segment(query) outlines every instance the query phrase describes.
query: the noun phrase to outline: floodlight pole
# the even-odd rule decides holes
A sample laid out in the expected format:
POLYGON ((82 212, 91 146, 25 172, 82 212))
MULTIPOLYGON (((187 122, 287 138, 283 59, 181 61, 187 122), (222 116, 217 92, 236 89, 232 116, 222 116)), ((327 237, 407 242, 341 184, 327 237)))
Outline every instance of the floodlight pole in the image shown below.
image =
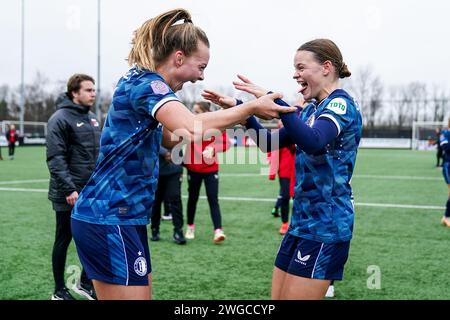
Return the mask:
POLYGON ((100 46, 101 34, 101 0, 97 0, 97 5, 98 9, 97 16, 97 75, 96 84, 97 82, 96 91, 96 112, 97 118, 101 123, 101 111, 100 109, 101 103, 101 58, 100 54, 101 44, 100 46))
POLYGON ((21 5, 22 3, 21 12, 21 25, 22 23, 21 30, 21 78, 20 99, 19 103, 20 113, 20 134, 23 138, 24 134, 24 112, 25 98, 24 77, 24 24, 25 26, 24 19, 24 7, 25 3, 23 2, 26 0, 22 0, 21 5))

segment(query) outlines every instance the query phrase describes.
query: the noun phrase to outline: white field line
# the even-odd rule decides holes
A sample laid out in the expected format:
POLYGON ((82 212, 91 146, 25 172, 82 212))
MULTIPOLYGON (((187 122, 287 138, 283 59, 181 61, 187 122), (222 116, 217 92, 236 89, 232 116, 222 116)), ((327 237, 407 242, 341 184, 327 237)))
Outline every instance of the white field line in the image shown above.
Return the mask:
MULTIPOLYGON (((421 180, 440 181, 444 179, 440 177, 409 176, 396 176, 374 175, 353 175, 353 178, 379 179, 396 180, 421 180)), ((267 177, 267 173, 219 173, 219 177, 267 177)), ((50 179, 38 179, 36 180, 27 180, 5 181, 0 181, 0 185, 18 184, 35 183, 48 182, 50 179)), ((186 176, 186 174, 183 175, 186 176)))
MULTIPOLYGON (((355 206, 373 207, 394 208, 412 209, 433 210, 444 210, 446 207, 434 206, 410 205, 394 204, 390 204, 368 203, 355 203, 355 206)), ((262 202, 275 202, 275 198, 262 198, 240 197, 228 197, 219 197, 219 200, 228 201, 241 201, 262 202)), ((199 199, 207 199, 207 196, 200 196, 199 199)), ((182 198, 187 198, 187 196, 183 194, 182 198)))
MULTIPOLYGON (((393 204, 371 203, 355 203, 355 206, 370 207, 393 208, 410 209, 433 210, 444 210, 446 207, 436 206, 413 205, 397 204, 393 204)), ((219 200, 224 201, 231 201, 254 202, 274 202, 274 198, 263 198, 241 197, 232 197, 224 196, 219 198, 219 200)), ((0 191, 13 192, 29 192, 46 193, 49 191, 46 189, 38 189, 16 188, 10 188, 0 187, 0 191)), ((204 196, 200 196, 200 199, 208 199, 204 196)), ((183 198, 187 198, 187 195, 183 195, 183 198)))
MULTIPOLYGON (((394 176, 374 175, 353 175, 353 178, 374 179, 398 180, 418 180, 443 181, 443 177, 435 177, 413 176, 394 176)), ((267 173, 260 174, 256 173, 219 173, 220 178, 221 177, 256 177, 258 176, 263 177, 267 177, 267 173)))
POLYGON ((18 184, 35 183, 47 182, 50 180, 48 179, 40 179, 36 180, 25 180, 7 181, 0 181, 0 185, 18 184))
POLYGON ((0 187, 0 191, 20 192, 48 192, 48 189, 37 189, 19 188, 12 188, 0 187))

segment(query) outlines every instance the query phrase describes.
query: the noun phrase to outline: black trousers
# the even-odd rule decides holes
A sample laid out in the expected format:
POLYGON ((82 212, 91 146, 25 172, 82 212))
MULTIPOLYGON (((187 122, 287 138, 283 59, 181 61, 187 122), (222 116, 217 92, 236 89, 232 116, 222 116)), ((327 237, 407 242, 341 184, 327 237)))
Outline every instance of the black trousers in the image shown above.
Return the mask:
POLYGON ((222 228, 221 214, 218 199, 218 192, 219 184, 218 173, 217 171, 209 173, 199 173, 188 170, 188 193, 189 193, 187 205, 187 218, 188 224, 194 224, 195 214, 200 191, 202 182, 204 181, 206 190, 207 197, 210 209, 210 213, 214 227, 214 229, 222 228))
MULTIPOLYGON (((65 287, 64 277, 67 252, 69 246, 72 239, 71 224, 71 211, 56 211, 56 226, 55 239, 53 247, 52 258, 52 265, 53 273, 55 284, 55 291, 56 291, 65 287)), ((81 275, 81 283, 90 284, 90 280, 88 278, 83 268, 81 275)))
POLYGON ((183 226, 183 219, 182 206, 181 193, 182 173, 178 174, 163 176, 159 176, 157 190, 155 196, 155 201, 152 208, 151 225, 151 229, 159 229, 160 225, 161 215, 161 206, 163 202, 168 204, 168 208, 170 208, 170 212, 172 215, 172 222, 175 230, 181 230, 183 226))
POLYGON ((441 164, 441 160, 443 163, 443 149, 438 147, 437 150, 436 156, 437 160, 437 162, 436 166, 440 166, 441 164))
POLYGON ((279 178, 280 190, 275 206, 276 208, 280 208, 281 210, 281 218, 282 222, 288 222, 289 218, 290 190, 290 179, 288 178, 279 178))
POLYGON ((8 144, 9 156, 13 156, 14 155, 15 147, 15 143, 10 143, 9 141, 8 144))

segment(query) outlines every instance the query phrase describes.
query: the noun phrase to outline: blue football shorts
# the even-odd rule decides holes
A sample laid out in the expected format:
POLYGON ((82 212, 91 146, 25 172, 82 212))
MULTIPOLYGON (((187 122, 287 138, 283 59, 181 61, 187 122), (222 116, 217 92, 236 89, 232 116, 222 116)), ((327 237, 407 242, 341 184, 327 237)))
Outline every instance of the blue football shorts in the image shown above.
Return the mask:
POLYGON ((79 258, 88 278, 112 284, 124 285, 143 286, 148 285, 148 274, 151 273, 151 267, 150 254, 147 236, 147 230, 145 225, 104 225, 94 224, 72 219, 71 221, 72 233, 76 246, 79 258))
POLYGON ((342 280, 343 276, 344 266, 347 260, 349 252, 350 241, 330 244, 309 240, 291 235, 288 232, 283 239, 278 252, 275 262, 275 266, 284 271, 290 274, 306 278, 328 280, 342 280))

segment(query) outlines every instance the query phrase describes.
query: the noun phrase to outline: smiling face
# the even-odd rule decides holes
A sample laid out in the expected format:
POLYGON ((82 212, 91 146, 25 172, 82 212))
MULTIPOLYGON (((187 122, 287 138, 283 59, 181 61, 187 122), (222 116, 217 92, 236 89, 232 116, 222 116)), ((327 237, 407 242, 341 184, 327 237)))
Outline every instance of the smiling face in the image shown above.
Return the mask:
POLYGON ((204 80, 204 71, 208 64, 210 56, 209 49, 207 45, 200 41, 199 40, 197 50, 193 54, 189 56, 185 56, 182 51, 175 51, 175 62, 176 68, 173 76, 174 80, 171 85, 172 90, 175 92, 181 90, 183 86, 183 84, 189 81, 193 83, 204 80))
POLYGON ((326 82, 326 75, 328 74, 327 67, 320 63, 315 59, 314 52, 300 50, 296 52, 294 59, 294 64, 295 72, 293 77, 300 86, 299 91, 307 102, 312 99, 322 100, 323 93, 322 92, 326 82))

